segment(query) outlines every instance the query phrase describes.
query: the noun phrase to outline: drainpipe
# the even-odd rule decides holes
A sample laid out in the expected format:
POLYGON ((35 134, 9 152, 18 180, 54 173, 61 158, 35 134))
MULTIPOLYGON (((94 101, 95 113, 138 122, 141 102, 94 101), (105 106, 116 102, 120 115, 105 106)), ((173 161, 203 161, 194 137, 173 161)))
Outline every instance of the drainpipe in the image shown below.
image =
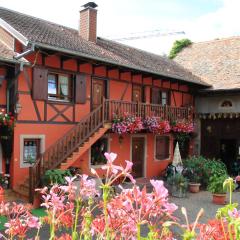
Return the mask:
POLYGON ((35 44, 31 44, 31 47, 24 52, 20 54, 19 54, 16 56, 14 56, 14 59, 18 60, 27 55, 33 52, 34 52, 35 48, 35 44))

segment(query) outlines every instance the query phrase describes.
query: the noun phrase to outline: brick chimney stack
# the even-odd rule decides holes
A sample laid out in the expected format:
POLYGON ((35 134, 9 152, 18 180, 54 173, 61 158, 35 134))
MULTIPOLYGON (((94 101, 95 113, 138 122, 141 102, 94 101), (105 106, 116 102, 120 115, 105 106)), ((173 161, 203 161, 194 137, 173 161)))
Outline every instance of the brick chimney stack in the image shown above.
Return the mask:
POLYGON ((80 12, 80 22, 79 35, 86 40, 93 42, 96 42, 97 36, 97 10, 96 8, 97 6, 98 5, 93 2, 89 2, 82 6, 83 8, 80 12))

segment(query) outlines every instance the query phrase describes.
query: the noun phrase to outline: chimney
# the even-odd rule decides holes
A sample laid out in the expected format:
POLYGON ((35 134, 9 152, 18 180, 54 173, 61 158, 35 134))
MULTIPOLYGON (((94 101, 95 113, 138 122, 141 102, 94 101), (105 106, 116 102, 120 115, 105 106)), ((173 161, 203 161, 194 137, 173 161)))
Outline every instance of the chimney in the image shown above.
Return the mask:
POLYGON ((97 6, 98 5, 93 2, 89 2, 82 6, 83 8, 80 12, 80 24, 79 35, 86 40, 93 42, 96 42, 97 36, 97 10, 96 8, 97 6))

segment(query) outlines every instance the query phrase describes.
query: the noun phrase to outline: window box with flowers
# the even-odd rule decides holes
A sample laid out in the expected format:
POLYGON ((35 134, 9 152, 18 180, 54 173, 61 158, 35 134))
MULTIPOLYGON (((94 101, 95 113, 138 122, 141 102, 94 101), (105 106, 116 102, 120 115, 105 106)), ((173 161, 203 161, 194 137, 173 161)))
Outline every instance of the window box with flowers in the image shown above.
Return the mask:
POLYGON ((6 161, 6 173, 9 173, 9 165, 12 153, 13 142, 12 144, 13 138, 14 120, 14 118, 11 113, 6 113, 6 112, 3 108, 0 112, 0 141, 2 145, 3 158, 4 157, 6 161))
POLYGON ((120 117, 116 115, 114 115, 112 126, 112 132, 120 134, 129 133, 137 133, 143 130, 143 123, 141 118, 126 114, 122 117, 120 117))
POLYGON ((144 129, 145 129, 149 132, 159 134, 165 134, 170 132, 171 128, 169 123, 170 122, 166 120, 162 120, 155 117, 147 117, 143 122, 144 129))
POLYGON ((176 140, 179 144, 180 150, 183 151, 184 151, 184 149, 188 143, 192 134, 193 134, 194 130, 194 126, 193 122, 186 120, 182 120, 180 121, 176 121, 172 123, 172 127, 171 129, 174 135, 176 140))

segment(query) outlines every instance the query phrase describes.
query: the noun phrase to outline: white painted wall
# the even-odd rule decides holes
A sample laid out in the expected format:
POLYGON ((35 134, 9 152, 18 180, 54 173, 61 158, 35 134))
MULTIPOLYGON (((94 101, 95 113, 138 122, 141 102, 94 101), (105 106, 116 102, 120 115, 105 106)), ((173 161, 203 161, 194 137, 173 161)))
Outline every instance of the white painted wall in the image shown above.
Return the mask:
POLYGON ((227 96, 221 95, 223 96, 217 96, 205 97, 207 96, 201 97, 197 97, 196 100, 196 109, 197 113, 230 113, 228 112, 236 113, 240 113, 240 96, 234 95, 236 96, 227 96), (222 109, 221 104, 224 100, 229 100, 233 103, 233 107, 227 108, 223 108, 222 109))

